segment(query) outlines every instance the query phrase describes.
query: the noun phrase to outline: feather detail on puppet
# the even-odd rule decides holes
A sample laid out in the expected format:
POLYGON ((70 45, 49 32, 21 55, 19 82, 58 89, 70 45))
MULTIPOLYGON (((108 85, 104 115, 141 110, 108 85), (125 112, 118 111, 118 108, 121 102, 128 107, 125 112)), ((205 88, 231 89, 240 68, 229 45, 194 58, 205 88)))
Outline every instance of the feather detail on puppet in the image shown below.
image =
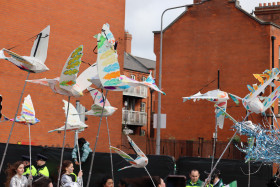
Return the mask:
POLYGON ((34 73, 38 73, 43 72, 49 70, 49 68, 44 64, 46 60, 47 56, 48 45, 49 39, 50 30, 50 26, 47 26, 44 30, 40 32, 34 42, 33 47, 32 47, 30 56, 21 56, 11 51, 4 48, 0 51, 0 59, 4 59, 9 61, 11 62, 19 68, 28 72, 34 73), (10 56, 9 57, 5 56, 5 52, 6 53, 10 56))
POLYGON ((125 167, 118 170, 118 171, 129 168, 133 167, 136 168, 145 168, 145 167, 148 163, 148 158, 146 156, 134 142, 128 135, 127 137, 129 142, 131 146, 136 153, 138 158, 134 159, 127 154, 115 147, 111 146, 110 145, 110 149, 114 150, 117 153, 122 157, 129 163, 132 165, 130 165, 125 167))
MULTIPOLYGON (((86 124, 81 121, 77 111, 75 107, 70 103, 69 104, 69 109, 67 121, 66 128, 67 131, 73 130, 71 131, 79 130, 89 127, 86 124)), ((67 115, 68 102, 64 100, 63 99, 64 105, 64 107, 63 108, 65 112, 65 115, 67 115)), ((65 127, 65 125, 61 127, 54 130, 49 131, 49 132, 60 131, 64 131, 65 127)))
POLYGON ((110 32, 110 27, 108 23, 103 25, 102 32, 94 36, 97 40, 97 50, 98 48, 97 57, 97 66, 98 76, 93 76, 89 81, 96 85, 98 89, 99 88, 103 88, 109 90, 117 91, 121 91, 125 90, 129 88, 140 86, 146 86, 164 94, 163 92, 159 90, 152 79, 148 79, 148 81, 140 82, 129 78, 124 75, 120 75, 120 69, 116 47, 115 39, 111 31, 110 32))
MULTIPOLYGON (((35 117, 35 112, 31 98, 31 96, 29 95, 25 97, 24 102, 22 105, 22 107, 21 116, 17 116, 15 122, 26 124, 33 125, 39 122, 40 121, 36 118, 35 117)), ((10 120, 13 121, 13 119, 10 120)))
MULTIPOLYGON (((84 113, 80 113, 80 114, 91 115, 100 117, 101 116, 104 103, 104 97, 102 93, 101 93, 97 90, 90 87, 89 86, 88 90, 90 93, 93 99, 94 103, 91 107, 91 110, 88 111, 84 113)), ((106 117, 110 116, 118 109, 116 108, 111 106, 108 100, 106 99, 105 105, 104 107, 103 116, 106 117)))
POLYGON ((255 114, 263 113, 269 108, 270 108, 277 98, 279 97, 280 93, 280 87, 276 88, 269 96, 265 98, 263 102, 261 102, 260 97, 259 95, 265 92, 266 87, 270 85, 270 86, 274 87, 275 85, 272 80, 277 80, 278 78, 279 71, 276 67, 271 70, 266 70, 261 74, 253 74, 256 79, 260 82, 260 85, 254 84, 253 86, 249 85, 247 85, 248 89, 249 89, 250 93, 248 94, 243 98, 237 96, 232 94, 229 94, 230 96, 236 104, 240 104, 238 100, 241 100, 246 110, 249 112, 248 115, 251 113, 257 113, 255 114))
POLYGON ((81 78, 77 78, 77 76, 81 62, 81 58, 83 54, 83 46, 81 45, 72 52, 69 57, 65 64, 60 76, 54 79, 47 79, 27 80, 27 82, 35 83, 43 85, 48 86, 52 89, 53 92, 63 95, 78 97, 83 95, 83 91, 88 85, 89 87, 91 83, 86 80, 91 76, 89 75, 92 71, 92 67, 89 67, 84 74, 82 72, 82 77, 81 78))
MULTIPOLYGON (((196 100, 204 99, 213 102, 226 111, 227 105, 227 101, 229 98, 227 93, 219 90, 218 88, 217 90, 215 90, 209 91, 204 94, 202 94, 199 92, 189 97, 183 97, 183 102, 187 101, 192 99, 195 103, 196 100)), ((216 108, 215 111, 216 116, 215 114, 217 124, 221 129, 223 128, 224 120, 224 115, 219 108, 216 108)))

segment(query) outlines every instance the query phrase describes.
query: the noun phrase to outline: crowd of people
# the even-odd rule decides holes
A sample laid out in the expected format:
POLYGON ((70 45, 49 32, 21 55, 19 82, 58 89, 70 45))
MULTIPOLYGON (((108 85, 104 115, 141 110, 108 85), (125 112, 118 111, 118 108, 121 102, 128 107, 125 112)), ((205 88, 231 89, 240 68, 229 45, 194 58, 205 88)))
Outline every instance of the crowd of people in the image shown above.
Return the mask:
MULTIPOLYGON (((7 177, 5 185, 7 187, 26 187, 30 186, 39 187, 52 187, 53 185, 52 181, 49 177, 49 171, 46 165, 47 159, 49 158, 42 154, 37 154, 36 167, 29 162, 32 161, 30 157, 22 154, 22 161, 18 161, 12 164, 9 164, 7 170, 6 168, 6 173, 7 177)), ((82 178, 83 172, 80 170, 77 176, 74 172, 74 166, 71 160, 64 160, 62 164, 60 186, 63 187, 77 187, 82 186, 82 178)), ((76 165, 82 165, 86 161, 88 157, 90 152, 92 152, 91 148, 89 147, 89 143, 83 138, 78 138, 78 145, 76 145, 72 151, 72 158, 76 165), (81 154, 81 160, 77 160, 78 154, 78 147, 79 145, 80 156, 81 154)))
POLYGON ((41 154, 37 154, 36 165, 37 166, 31 165, 30 160, 31 160, 29 156, 23 155, 22 156, 22 161, 18 161, 12 164, 9 164, 7 170, 6 168, 7 179, 5 185, 7 187, 25 187, 32 186, 37 187, 41 186, 52 187, 52 182, 50 178, 49 177, 49 171, 46 165, 47 157, 41 154), (42 185, 42 183, 46 184, 47 185, 42 185))
MULTIPOLYGON (((29 156, 22 156, 24 161, 18 161, 13 164, 9 165, 6 171, 7 175, 7 179, 5 185, 7 187, 28 187, 32 186, 35 187, 53 187, 52 182, 48 175, 49 175, 48 169, 45 165, 46 157, 42 155, 37 155, 38 159, 37 160, 37 166, 40 167, 31 166, 29 161, 27 160, 29 156), (40 164, 41 161, 44 161, 43 165, 40 164), (43 158, 45 160, 39 160, 43 158), (32 168, 30 172, 30 167, 32 168)), ((61 175, 62 173, 60 187, 82 187, 82 180, 83 172, 80 170, 77 176, 74 172, 73 162, 69 160, 64 160, 62 164, 61 175)), ((165 187, 165 183, 162 178, 157 176, 153 176, 152 178, 147 177, 143 177, 135 179, 120 179, 118 186, 121 187, 149 187, 149 186, 153 187, 153 183, 158 187, 165 187)), ((94 186, 98 187, 114 187, 114 182, 111 176, 105 176, 99 183, 94 186)))
MULTIPOLYGON (((32 165, 30 161, 32 161, 29 156, 22 155, 22 161, 18 161, 13 164, 9 165, 6 170, 7 178, 5 183, 6 187, 27 187, 31 186, 36 187, 50 187, 54 186, 51 179, 49 177, 49 171, 46 164, 48 157, 42 154, 37 154, 36 165, 32 165)), ((60 187, 83 187, 83 178, 82 180, 83 173, 81 169, 76 176, 74 172, 74 165, 82 165, 86 162, 89 155, 92 151, 90 147, 88 142, 83 138, 79 138, 77 144, 72 151, 72 156, 73 162, 69 160, 65 160, 62 162, 60 183, 60 187), (78 160, 78 150, 80 151, 81 158, 82 159, 78 160)), ((197 169, 193 169, 189 174, 190 179, 186 181, 185 175, 183 180, 176 179, 176 184, 167 180, 169 186, 180 187, 198 187, 202 186, 211 187, 220 187, 224 186, 221 176, 220 171, 216 169, 211 176, 211 179, 205 180, 203 183, 200 179, 200 174, 197 169)), ((155 184, 158 187, 165 187, 166 185, 163 179, 157 176, 151 176, 153 177, 128 178, 120 179, 118 183, 118 187, 154 187, 155 184)), ((112 176, 104 176, 93 186, 100 187, 114 187, 114 181, 112 176)))
MULTIPOLYGON (((189 175, 190 179, 187 181, 186 186, 187 187, 199 187, 203 186, 210 187, 223 187, 224 185, 224 184, 221 178, 221 174, 219 170, 217 169, 214 170, 210 178, 205 179, 205 180, 203 183, 200 179, 200 174, 198 170, 196 169, 192 169, 189 175)), ((207 174, 209 175, 210 174, 206 172, 206 174, 207 174)))

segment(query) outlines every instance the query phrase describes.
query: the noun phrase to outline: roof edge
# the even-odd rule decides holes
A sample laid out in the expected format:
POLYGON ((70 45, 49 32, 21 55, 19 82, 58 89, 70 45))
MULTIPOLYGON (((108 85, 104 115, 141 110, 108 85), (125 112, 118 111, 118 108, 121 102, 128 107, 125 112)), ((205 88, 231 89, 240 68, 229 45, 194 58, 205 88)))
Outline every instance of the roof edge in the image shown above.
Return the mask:
MULTIPOLYGON (((231 3, 235 3, 235 7, 242 12, 248 16, 252 19, 258 22, 259 24, 264 25, 271 25, 276 27, 280 29, 280 26, 272 22, 263 21, 260 19, 252 15, 243 9, 241 7, 238 0, 230 0, 227 2, 231 3)), ((179 19, 187 12, 187 9, 182 13, 167 26, 164 28, 162 32, 166 32, 165 31, 170 27, 179 19)), ((211 0, 202 0, 201 2, 193 4, 187 5, 185 6, 188 7, 192 7, 194 5, 198 5, 211 0)), ((161 32, 162 31, 151 31, 155 34, 160 34, 161 32)))
MULTIPOLYGON (((132 58, 139 64, 146 69, 148 70, 146 71, 150 71, 150 69, 143 64, 131 54, 126 52, 123 53, 125 53, 132 58)), ((123 68, 126 69, 130 69, 128 68, 123 68)), ((140 72, 142 71, 137 71, 140 72)), ((136 71, 136 70, 135 69, 135 71, 136 71)), ((144 71, 144 73, 145 73, 145 72, 144 71)))
POLYGON ((237 0, 229 0, 229 3, 235 3, 235 7, 242 12, 248 16, 252 19, 259 23, 259 24, 264 25, 271 25, 276 27, 280 29, 280 26, 272 22, 270 22, 264 21, 252 15, 240 7, 242 6, 239 5, 239 1, 237 0))

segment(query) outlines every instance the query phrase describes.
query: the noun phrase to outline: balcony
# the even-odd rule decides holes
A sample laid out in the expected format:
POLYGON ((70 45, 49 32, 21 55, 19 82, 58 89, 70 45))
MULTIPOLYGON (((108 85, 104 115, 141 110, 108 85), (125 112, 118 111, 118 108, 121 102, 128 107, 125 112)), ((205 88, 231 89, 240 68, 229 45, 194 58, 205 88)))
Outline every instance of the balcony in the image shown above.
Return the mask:
POLYGON ((124 110, 123 108, 122 113, 122 124, 133 125, 141 126, 145 126, 147 123, 147 114, 148 113, 144 112, 129 110, 124 110))
POLYGON ((134 87, 127 89, 123 91, 123 95, 130 96, 138 97, 143 98, 147 98, 147 89, 148 91, 147 87, 143 86, 137 86, 139 87, 134 87))

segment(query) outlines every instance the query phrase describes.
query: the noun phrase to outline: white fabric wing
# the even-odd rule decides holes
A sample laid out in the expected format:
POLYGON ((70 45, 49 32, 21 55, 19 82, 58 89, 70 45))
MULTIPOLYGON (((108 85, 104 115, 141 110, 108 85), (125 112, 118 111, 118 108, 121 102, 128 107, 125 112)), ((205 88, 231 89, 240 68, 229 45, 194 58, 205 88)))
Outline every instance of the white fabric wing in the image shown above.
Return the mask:
MULTIPOLYGON (((68 114, 67 123, 68 124, 71 126, 72 125, 80 124, 81 122, 80 118, 79 117, 78 113, 75 107, 70 103, 69 104, 69 110, 68 114)), ((63 100, 64 104, 64 108, 63 108, 65 111, 65 115, 67 115, 67 111, 68 103, 67 101, 63 100)))
POLYGON ((76 84, 79 86, 82 91, 89 87, 92 83, 89 81, 87 80, 90 79, 93 77, 98 76, 97 68, 96 63, 94 64, 86 69, 86 70, 81 73, 76 80, 76 84))
MULTIPOLYGON (((103 106, 104 102, 105 95, 104 97, 103 94, 97 90, 93 88, 89 87, 88 86, 88 91, 89 91, 93 99, 95 105, 96 104, 102 106, 103 106)), ((105 106, 111 106, 108 100, 106 98, 105 106)))
POLYGON ((141 157, 146 157, 146 156, 141 150, 134 142, 128 135, 127 137, 130 144, 137 154, 138 155, 141 157))
POLYGON ((21 115, 25 120, 28 124, 30 121, 30 123, 35 122, 35 112, 31 98, 31 96, 29 95, 25 97, 24 102, 22 106, 22 110, 21 115))
POLYGON ((72 52, 68 58, 68 59, 65 64, 60 76, 60 87, 66 90, 71 91, 72 87, 76 84, 76 80, 79 69, 81 62, 81 58, 83 54, 83 46, 81 45, 72 52))
POLYGON ((47 56, 48 47, 49 39, 50 30, 50 26, 48 25, 47 27, 38 34, 36 40, 34 42, 33 47, 32 47, 30 56, 38 59, 43 63, 45 63, 47 56))

